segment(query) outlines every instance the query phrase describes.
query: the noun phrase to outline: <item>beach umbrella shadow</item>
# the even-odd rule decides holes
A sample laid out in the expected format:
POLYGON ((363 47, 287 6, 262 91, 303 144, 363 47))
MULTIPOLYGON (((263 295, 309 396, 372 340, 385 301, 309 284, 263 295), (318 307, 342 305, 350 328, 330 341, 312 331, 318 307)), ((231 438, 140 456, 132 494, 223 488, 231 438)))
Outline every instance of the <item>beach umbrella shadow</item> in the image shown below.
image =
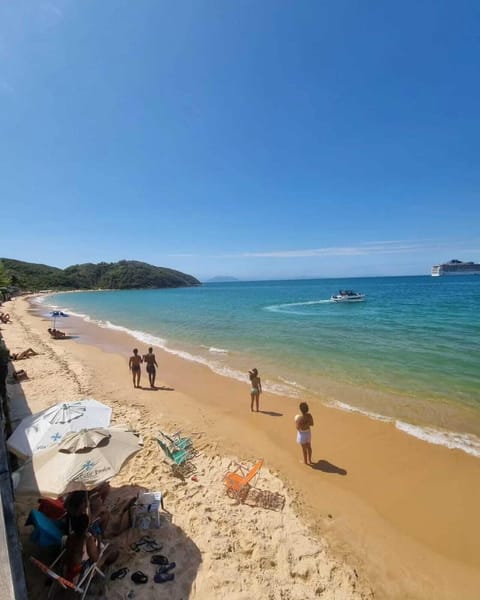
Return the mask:
POLYGON ((333 464, 326 460, 322 459, 310 465, 313 469, 321 471, 328 473, 336 474, 344 476, 347 475, 347 471, 344 469, 333 464))
MULTIPOLYGON (((110 600, 123 600, 132 588, 131 574, 138 570, 144 572, 149 578, 148 586, 154 586, 155 592, 151 589, 151 597, 166 598, 173 600, 179 600, 189 598, 197 576, 202 560, 200 549, 182 528, 172 522, 172 515, 168 511, 168 503, 165 511, 160 511, 160 526, 156 528, 143 529, 139 528, 130 528, 111 539, 119 551, 119 556, 115 564, 110 567, 106 574, 106 579, 102 582, 106 587, 104 596, 110 600), (164 589, 153 581, 157 567, 151 564, 152 552, 142 546, 142 541, 147 537, 162 547, 158 552, 167 557, 169 562, 175 562, 176 566, 172 571, 175 576, 174 584, 164 589), (120 566, 126 566, 129 570, 126 579, 112 581, 109 576, 120 566)), ((142 490, 142 487, 125 485, 118 489, 112 489, 113 503, 120 496, 123 501, 142 490)))

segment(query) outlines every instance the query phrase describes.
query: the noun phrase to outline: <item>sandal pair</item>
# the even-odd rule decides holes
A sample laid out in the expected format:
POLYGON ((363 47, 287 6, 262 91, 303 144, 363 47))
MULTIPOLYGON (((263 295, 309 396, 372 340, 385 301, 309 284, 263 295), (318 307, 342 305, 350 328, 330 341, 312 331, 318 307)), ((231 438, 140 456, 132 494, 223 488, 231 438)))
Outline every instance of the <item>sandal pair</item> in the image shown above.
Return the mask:
POLYGON ((153 552, 162 550, 162 545, 157 543, 155 539, 147 536, 143 536, 138 542, 131 544, 130 548, 136 552, 142 550, 148 552, 153 552))
POLYGON ((176 567, 176 563, 174 562, 170 562, 172 563, 168 563, 161 566, 157 569, 156 574, 163 574, 168 572, 176 567))

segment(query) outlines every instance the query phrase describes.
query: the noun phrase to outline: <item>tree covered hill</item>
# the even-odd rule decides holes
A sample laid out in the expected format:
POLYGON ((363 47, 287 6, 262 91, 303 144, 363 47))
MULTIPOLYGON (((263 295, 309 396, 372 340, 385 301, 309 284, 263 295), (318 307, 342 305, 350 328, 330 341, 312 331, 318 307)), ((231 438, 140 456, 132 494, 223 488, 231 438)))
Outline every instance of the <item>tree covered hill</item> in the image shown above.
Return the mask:
POLYGON ((172 269, 154 266, 143 262, 123 260, 115 263, 88 263, 70 266, 64 269, 5 258, 1 258, 0 262, 3 266, 3 272, 10 285, 25 290, 37 291, 44 289, 126 289, 167 288, 200 285, 199 281, 192 276, 172 269))

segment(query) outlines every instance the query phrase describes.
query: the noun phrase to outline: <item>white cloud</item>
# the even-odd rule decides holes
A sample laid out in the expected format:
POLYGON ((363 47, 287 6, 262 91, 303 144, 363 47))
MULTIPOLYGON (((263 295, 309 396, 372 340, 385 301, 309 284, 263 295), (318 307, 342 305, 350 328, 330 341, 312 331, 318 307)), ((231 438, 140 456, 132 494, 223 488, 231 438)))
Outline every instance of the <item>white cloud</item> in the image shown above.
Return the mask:
POLYGON ((288 250, 284 250, 260 252, 244 252, 241 256, 252 258, 299 258, 323 256, 362 256, 375 255, 408 254, 418 252, 424 252, 428 250, 438 250, 443 248, 450 251, 455 251, 465 250, 478 252, 478 242, 471 244, 467 242, 437 241, 428 240, 426 241, 391 241, 371 242, 350 246, 342 246, 311 249, 288 250))
MULTIPOLYGON (((332 256, 358 256, 404 254, 443 249, 450 252, 458 251, 479 252, 478 242, 458 241, 437 241, 433 240, 411 241, 389 240, 385 241, 375 241, 349 246, 331 246, 322 248, 273 250, 269 251, 246 251, 235 253, 208 255, 208 258, 222 259, 227 257, 232 259, 239 258, 304 258, 332 256)), ((181 253, 177 254, 170 254, 171 257, 187 257, 200 256, 200 254, 181 253)))

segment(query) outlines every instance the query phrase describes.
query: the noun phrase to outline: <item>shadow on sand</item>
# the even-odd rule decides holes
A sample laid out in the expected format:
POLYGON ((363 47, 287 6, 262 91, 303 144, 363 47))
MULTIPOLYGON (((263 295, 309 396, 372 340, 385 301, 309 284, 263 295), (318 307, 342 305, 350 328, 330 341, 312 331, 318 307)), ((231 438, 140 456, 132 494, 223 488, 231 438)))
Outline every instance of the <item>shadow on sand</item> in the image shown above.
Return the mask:
POLYGON ((258 507, 275 511, 282 511, 285 505, 285 496, 279 493, 256 488, 250 488, 243 504, 253 507, 258 507))
POLYGON ((174 391, 174 388, 169 387, 165 386, 156 386, 152 387, 148 386, 141 386, 140 384, 139 389, 146 391, 151 391, 149 392, 160 391, 174 391))
POLYGON ((270 411, 260 410, 257 412, 264 414, 275 417, 279 417, 283 416, 283 413, 276 412, 274 411, 270 411))
POLYGON ((336 474, 344 476, 347 475, 347 471, 344 469, 333 464, 326 460, 321 459, 315 463, 311 464, 312 469, 319 470, 328 473, 336 474))
MULTIPOLYGON (((153 583, 156 567, 150 563, 152 553, 142 549, 141 541, 147 537, 153 540, 162 547, 161 553, 168 557, 169 561, 176 562, 178 566, 175 570, 175 585, 165 589, 164 595, 156 593, 154 597, 178 600, 189 598, 202 560, 200 550, 178 525, 173 524, 171 513, 160 511, 160 528, 140 529, 130 528, 118 535, 109 537, 109 542, 119 550, 119 555, 114 564, 104 567, 105 579, 96 576, 89 591, 97 597, 118 600, 128 597, 128 593, 134 586, 130 578, 133 572, 140 570, 148 576, 149 584, 153 583), (111 574, 122 567, 126 567, 130 570, 124 580, 110 580, 111 574)), ((47 600, 51 585, 55 588, 51 597, 56 600, 79 599, 79 594, 66 592, 58 584, 45 585, 45 576, 27 560, 25 565, 31 591, 35 589, 35 600, 47 600)), ((140 486, 126 485, 119 488, 113 488, 105 503, 107 510, 114 514, 118 512, 119 507, 129 498, 147 490, 140 486)), ((47 564, 58 553, 58 549, 41 549, 32 544, 28 538, 28 531, 24 531, 25 547, 26 553, 36 556, 47 564)))

